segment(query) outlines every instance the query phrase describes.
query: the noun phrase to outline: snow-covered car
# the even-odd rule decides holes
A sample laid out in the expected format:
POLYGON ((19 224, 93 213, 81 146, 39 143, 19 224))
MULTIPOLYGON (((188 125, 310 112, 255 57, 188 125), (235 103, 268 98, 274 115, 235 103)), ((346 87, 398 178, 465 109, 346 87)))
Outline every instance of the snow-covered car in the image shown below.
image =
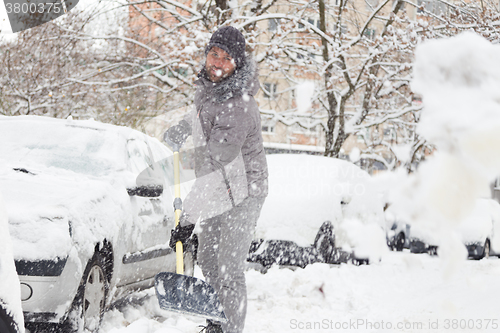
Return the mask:
MULTIPOLYGON (((16 268, 21 284, 21 296, 26 323, 49 322, 62 324, 92 332, 97 330, 104 310, 113 300, 129 291, 153 286, 154 275, 161 271, 175 271, 175 256, 167 243, 174 224, 172 191, 173 173, 172 152, 157 140, 131 129, 92 121, 61 120, 44 117, 23 116, 19 117, 0 117, 0 188, 4 194, 16 268)), ((186 260, 187 268, 192 268, 193 261, 186 260)))
POLYGON ((370 175, 352 163, 342 160, 320 156, 289 154, 267 155, 269 170, 269 193, 257 223, 255 240, 252 244, 247 261, 267 267, 273 264, 304 267, 308 264, 316 262, 337 263, 355 259, 359 261, 378 258, 387 248, 384 227, 384 218, 382 196, 372 182, 370 175))
MULTIPOLYGON (((493 255, 500 256, 500 204, 492 199, 477 199, 474 207, 471 213, 459 224, 458 229, 461 239, 467 250, 469 258, 475 259, 479 259, 493 255)), ((424 253, 437 254, 439 242, 439 235, 418 225, 412 225, 411 229, 410 244, 410 251, 413 253, 424 253)))

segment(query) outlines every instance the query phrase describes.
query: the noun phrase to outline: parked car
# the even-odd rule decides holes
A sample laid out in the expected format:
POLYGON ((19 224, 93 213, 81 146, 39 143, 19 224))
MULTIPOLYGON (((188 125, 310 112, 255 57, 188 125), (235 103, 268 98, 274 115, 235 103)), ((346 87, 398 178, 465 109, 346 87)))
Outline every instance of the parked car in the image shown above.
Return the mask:
MULTIPOLYGON (((463 242, 467 250, 469 259, 480 259, 493 255, 500 256, 500 204, 494 200, 490 199, 477 199, 473 210, 470 215, 461 222, 458 228, 463 242)), ((437 235, 416 225, 411 227, 410 250, 413 253, 424 253, 437 254, 439 240, 437 235)))
POLYGON ((374 259, 387 249, 385 240, 382 196, 373 185, 369 174, 348 161, 320 156, 289 154, 267 155, 269 170, 269 195, 265 202, 257 225, 255 239, 251 247, 247 261, 254 265, 268 267, 274 264, 303 267, 314 262, 337 263, 351 261, 358 263, 366 262, 370 259, 374 259))
MULTIPOLYGON (((175 271, 175 257, 168 245, 169 236, 174 224, 172 191, 173 175, 172 152, 157 140, 132 129, 89 121, 60 120, 45 117, 21 116, 17 117, 0 117, 0 185, 5 197, 16 268, 21 284, 22 305, 26 323, 48 322, 66 325, 70 328, 84 328, 91 332, 97 331, 104 309, 114 300, 128 291, 151 287, 155 275, 161 271, 175 271)), ((193 258, 187 253, 185 262, 188 272, 193 270, 193 258)))

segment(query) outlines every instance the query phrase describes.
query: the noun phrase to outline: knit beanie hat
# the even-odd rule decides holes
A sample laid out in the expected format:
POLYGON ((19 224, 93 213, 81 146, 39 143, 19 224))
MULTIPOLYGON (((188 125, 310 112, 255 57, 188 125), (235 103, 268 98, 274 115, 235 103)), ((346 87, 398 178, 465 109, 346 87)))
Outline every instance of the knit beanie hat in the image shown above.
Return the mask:
POLYGON ((231 26, 225 26, 218 29, 212 36, 205 50, 205 55, 215 46, 220 48, 226 52, 232 57, 235 62, 236 68, 240 68, 243 65, 245 57, 245 40, 243 34, 237 29, 231 26))

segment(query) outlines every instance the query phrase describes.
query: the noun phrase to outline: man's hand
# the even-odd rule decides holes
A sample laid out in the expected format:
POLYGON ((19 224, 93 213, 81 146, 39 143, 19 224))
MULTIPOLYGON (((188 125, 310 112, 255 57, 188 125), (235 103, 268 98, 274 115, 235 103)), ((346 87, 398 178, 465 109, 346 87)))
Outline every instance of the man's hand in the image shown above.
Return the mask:
POLYGON ((170 240, 169 245, 172 249, 175 249, 177 241, 181 241, 184 244, 191 236, 193 232, 195 225, 193 224, 189 224, 183 227, 179 224, 171 231, 171 236, 170 240))
POLYGON ((170 127, 164 134, 163 139, 170 147, 179 149, 185 142, 191 131, 191 127, 187 122, 183 120, 177 125, 170 127))

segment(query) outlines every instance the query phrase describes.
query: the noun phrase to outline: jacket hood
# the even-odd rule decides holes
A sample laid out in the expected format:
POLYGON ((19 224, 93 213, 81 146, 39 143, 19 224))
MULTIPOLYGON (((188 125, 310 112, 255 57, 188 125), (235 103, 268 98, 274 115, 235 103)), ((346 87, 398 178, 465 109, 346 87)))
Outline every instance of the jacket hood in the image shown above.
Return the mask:
POLYGON ((199 79, 195 84, 203 84, 207 90, 209 88, 211 94, 217 102, 221 103, 231 98, 246 95, 255 96, 260 88, 258 77, 257 65, 252 56, 247 54, 244 60, 244 64, 239 68, 230 76, 218 83, 214 83, 208 79, 205 66, 202 69, 198 75, 199 79))

